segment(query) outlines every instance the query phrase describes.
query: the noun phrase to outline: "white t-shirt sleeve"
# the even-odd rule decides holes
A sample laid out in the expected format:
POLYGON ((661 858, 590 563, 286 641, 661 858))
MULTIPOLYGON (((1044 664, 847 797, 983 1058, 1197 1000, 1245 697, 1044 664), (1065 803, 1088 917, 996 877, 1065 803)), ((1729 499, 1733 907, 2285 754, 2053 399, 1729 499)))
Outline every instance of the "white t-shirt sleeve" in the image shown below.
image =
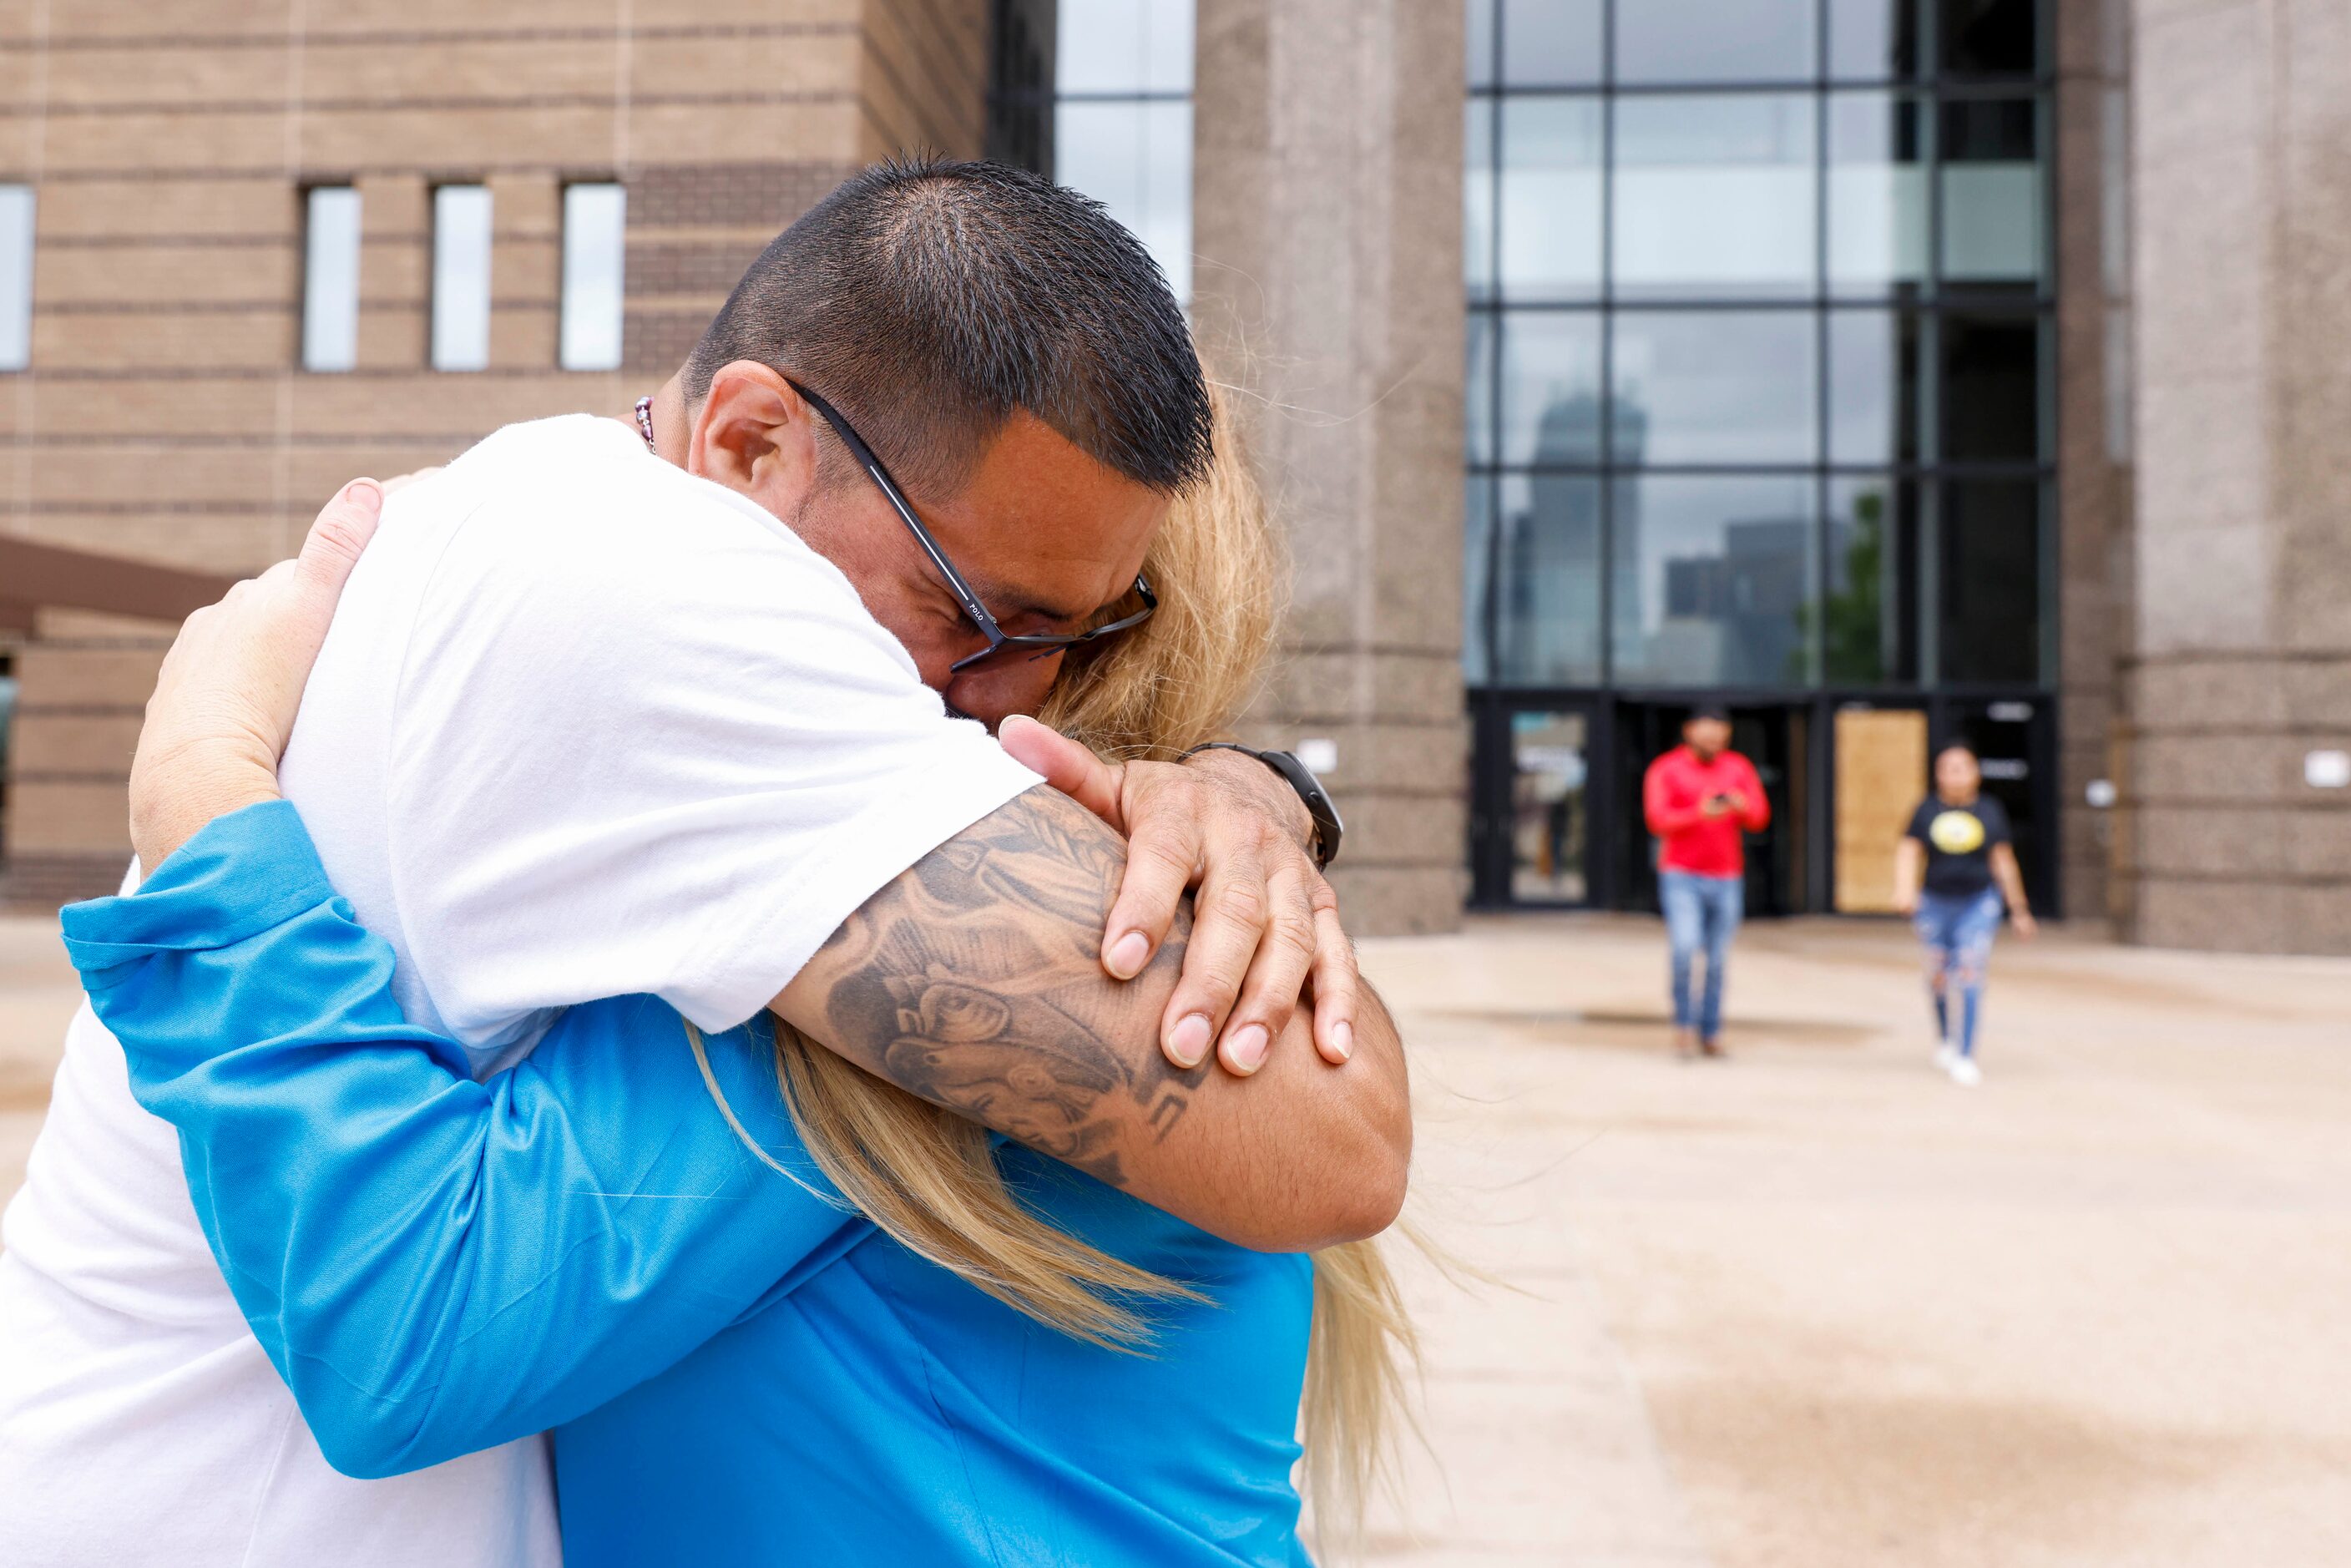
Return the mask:
POLYGON ((507 1046, 549 1009, 611 995, 657 994, 705 1030, 731 1028, 765 1007, 852 911, 928 852, 1038 782, 975 723, 950 718, 896 641, 867 614, 846 578, 801 543, 716 487, 668 480, 631 483, 583 507, 549 506, 545 493, 491 498, 456 530, 419 606, 394 702, 388 826, 394 891, 437 1013, 475 1051, 507 1046))

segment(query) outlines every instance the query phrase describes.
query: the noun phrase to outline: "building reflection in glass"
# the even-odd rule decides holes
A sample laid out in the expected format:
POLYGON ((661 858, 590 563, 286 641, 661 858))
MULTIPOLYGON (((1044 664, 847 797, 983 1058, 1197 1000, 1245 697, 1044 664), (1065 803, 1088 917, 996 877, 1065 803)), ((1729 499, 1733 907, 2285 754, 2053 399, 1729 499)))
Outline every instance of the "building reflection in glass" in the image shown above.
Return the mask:
POLYGON ((1917 502, 1916 483, 1875 476, 1838 478, 1831 483, 1826 519, 1826 591, 1821 612, 1823 677, 1832 685, 1872 685, 1910 682, 1917 678, 1917 502))
MULTIPOLYGON (((1501 481, 1497 561, 1496 671, 1499 681, 1519 685, 1588 684, 1599 678, 1603 622, 1602 486, 1595 475, 1604 442, 1602 401, 1589 387, 1555 392, 1532 422, 1531 455, 1540 471, 1505 476, 1501 481)), ((1638 406, 1620 401, 1611 415, 1615 442, 1638 449, 1646 443, 1646 415, 1638 406)), ((1638 577, 1632 562, 1620 559, 1613 587, 1615 594, 1638 594, 1638 577)), ((1636 517, 1615 520, 1617 536, 1639 532, 1636 517)))
POLYGON ((1635 560, 1646 591, 1614 606, 1619 674, 1646 684, 1749 686, 1806 685, 1813 680, 1806 630, 1813 596, 1812 544, 1817 515, 1813 481, 1805 476, 1624 476, 1614 482, 1615 513, 1640 532, 1617 531, 1613 541, 1620 558, 1635 560))

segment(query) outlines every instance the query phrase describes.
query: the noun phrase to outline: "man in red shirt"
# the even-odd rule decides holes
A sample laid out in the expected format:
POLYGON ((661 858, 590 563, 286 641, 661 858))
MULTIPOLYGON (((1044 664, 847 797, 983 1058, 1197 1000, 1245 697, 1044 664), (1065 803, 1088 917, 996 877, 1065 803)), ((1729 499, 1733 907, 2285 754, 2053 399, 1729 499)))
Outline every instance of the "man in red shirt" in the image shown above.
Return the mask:
POLYGON ((1659 864, 1660 900, 1668 932, 1677 1051, 1684 1057, 1723 1055, 1719 1038, 1723 985, 1728 950, 1743 908, 1743 833, 1761 831, 1770 822, 1770 806, 1754 768, 1746 758, 1727 748, 1731 735, 1728 714, 1718 706, 1696 709, 1683 726, 1684 744, 1657 758, 1646 770, 1644 786, 1645 814, 1649 830, 1662 843, 1659 864), (1702 998, 1692 1005, 1692 962, 1702 946, 1707 959, 1702 998))

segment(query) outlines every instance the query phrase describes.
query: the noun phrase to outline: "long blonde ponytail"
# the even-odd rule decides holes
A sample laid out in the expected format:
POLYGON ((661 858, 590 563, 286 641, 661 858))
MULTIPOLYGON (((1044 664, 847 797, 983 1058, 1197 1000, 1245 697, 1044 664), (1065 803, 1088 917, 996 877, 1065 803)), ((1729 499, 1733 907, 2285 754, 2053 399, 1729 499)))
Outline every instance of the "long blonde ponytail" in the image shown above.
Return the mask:
MULTIPOLYGON (((1148 1316, 1125 1304, 1192 1297, 1186 1288, 1114 1259, 1040 1219, 1012 1197, 991 1159, 985 1130, 862 1071, 778 1021, 776 1054, 783 1101, 810 1156, 852 1206, 900 1244, 1053 1329, 1119 1351, 1147 1349, 1148 1316)), ((1256 692, 1283 599, 1287 567, 1219 392, 1215 468, 1207 481, 1176 502, 1145 561, 1162 607, 1142 628, 1085 657, 1070 656, 1040 717, 1109 758, 1168 757, 1220 733, 1256 692)), ((1379 1244, 1364 1240, 1315 1254, 1315 1301, 1302 1414, 1305 1488, 1326 1547, 1353 1539, 1373 1481, 1395 1448, 1405 1364, 1417 1353, 1411 1324, 1379 1244)), ((688 1029, 706 1080, 725 1108, 698 1034, 688 1029)))

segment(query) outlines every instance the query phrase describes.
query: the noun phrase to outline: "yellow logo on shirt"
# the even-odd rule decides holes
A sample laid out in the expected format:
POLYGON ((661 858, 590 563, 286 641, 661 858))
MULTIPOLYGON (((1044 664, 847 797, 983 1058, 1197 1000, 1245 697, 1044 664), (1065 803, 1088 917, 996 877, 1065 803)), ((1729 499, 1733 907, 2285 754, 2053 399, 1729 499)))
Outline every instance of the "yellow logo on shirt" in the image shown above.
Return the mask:
POLYGON ((1928 838, 1936 848, 1949 855, 1963 855, 1972 853, 1982 846, 1986 835, 1980 820, 1972 813, 1960 810, 1944 810, 1933 820, 1928 830, 1928 838))

